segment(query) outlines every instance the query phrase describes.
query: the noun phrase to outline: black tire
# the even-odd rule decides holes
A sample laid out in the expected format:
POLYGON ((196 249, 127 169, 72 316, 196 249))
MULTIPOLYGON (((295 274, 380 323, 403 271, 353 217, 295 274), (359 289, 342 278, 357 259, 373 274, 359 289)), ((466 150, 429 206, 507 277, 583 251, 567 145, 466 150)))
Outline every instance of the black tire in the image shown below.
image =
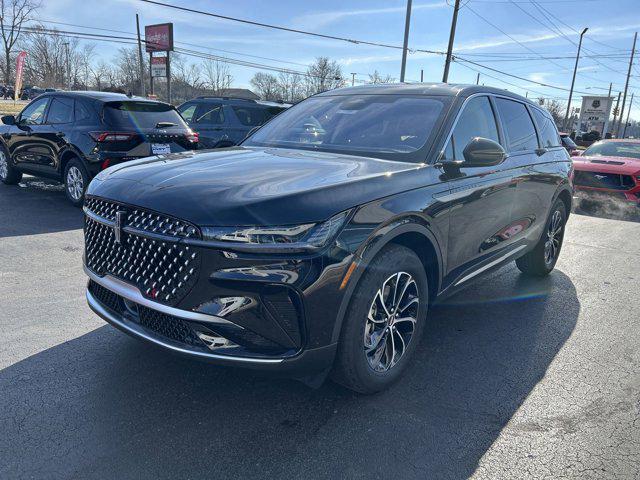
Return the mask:
POLYGON ((65 191, 67 198, 74 206, 79 207, 83 205, 85 191, 90 181, 90 177, 82 161, 77 158, 73 158, 67 162, 65 167, 63 181, 64 179, 65 191))
POLYGON ((520 271, 527 275, 536 276, 546 276, 553 270, 558 259, 562 247, 567 216, 566 207, 563 201, 558 199, 554 204, 547 220, 543 234, 533 250, 516 260, 516 264, 520 271))
POLYGON ((23 173, 19 171, 11 164, 11 160, 6 150, 3 146, 0 146, 0 181, 7 185, 16 185, 21 181, 23 173))
MULTIPOLYGON (((399 378, 413 356, 420 340, 426 320, 429 300, 427 275, 419 258, 411 249, 397 245, 388 245, 382 249, 370 264, 358 283, 352 295, 343 324, 335 362, 332 373, 332 379, 343 386, 360 393, 369 394, 384 390, 399 378), (401 298, 397 300, 395 309, 398 313, 392 321, 384 312, 378 299, 378 292, 384 290, 385 284, 390 288, 386 298, 390 299, 391 292, 396 284, 400 286, 401 298), (387 318, 386 324, 369 321, 371 309, 375 310, 374 319, 387 318), (380 348, 371 348, 368 354, 365 350, 367 342, 377 343, 380 348), (389 353, 395 346, 397 341, 397 358, 394 353, 389 361, 389 353), (386 370, 375 370, 374 365, 384 368, 385 361, 390 367, 386 370), (381 348, 384 352, 377 361, 376 356, 381 348), (415 317, 415 323, 406 319, 410 317, 415 317)), ((384 302, 389 304, 389 311, 393 302, 384 302)))

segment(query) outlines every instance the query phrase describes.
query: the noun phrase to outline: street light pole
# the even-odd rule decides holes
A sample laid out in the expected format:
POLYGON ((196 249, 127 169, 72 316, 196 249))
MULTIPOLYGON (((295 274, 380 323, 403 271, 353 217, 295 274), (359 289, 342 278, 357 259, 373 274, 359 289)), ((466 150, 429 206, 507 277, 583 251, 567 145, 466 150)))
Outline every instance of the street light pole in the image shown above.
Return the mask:
POLYGON ((567 127, 567 123, 569 115, 573 92, 577 70, 581 48, 583 37, 589 28, 587 27, 580 33, 580 37, 578 47, 574 68, 572 80, 566 112, 563 127, 565 130, 567 127))
POLYGON ((403 48, 401 68, 400 77, 400 83, 403 83, 405 79, 406 63, 407 54, 410 23, 412 0, 407 0, 407 6, 405 24, 403 48))
POLYGON ((460 0, 455 0, 454 10, 451 27, 446 58, 444 70, 443 75, 443 83, 447 83, 450 65, 452 58, 452 52, 454 41, 456 29, 460 0))

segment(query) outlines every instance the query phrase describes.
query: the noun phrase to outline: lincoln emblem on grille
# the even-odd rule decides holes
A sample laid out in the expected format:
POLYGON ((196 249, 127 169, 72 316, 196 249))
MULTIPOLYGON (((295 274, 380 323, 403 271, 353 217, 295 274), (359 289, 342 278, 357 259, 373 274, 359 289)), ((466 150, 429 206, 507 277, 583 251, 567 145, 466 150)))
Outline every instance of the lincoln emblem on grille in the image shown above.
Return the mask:
POLYGON ((116 244, 120 244, 121 242, 122 231, 123 225, 123 221, 126 214, 126 211, 117 211, 115 216, 114 233, 114 239, 116 244))

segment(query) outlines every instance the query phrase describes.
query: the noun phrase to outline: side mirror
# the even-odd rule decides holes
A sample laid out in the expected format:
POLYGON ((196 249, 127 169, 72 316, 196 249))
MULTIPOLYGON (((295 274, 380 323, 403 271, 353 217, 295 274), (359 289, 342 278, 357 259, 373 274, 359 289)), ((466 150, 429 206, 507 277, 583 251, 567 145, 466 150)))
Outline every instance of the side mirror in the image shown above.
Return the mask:
POLYGON ((577 149, 573 149, 575 150, 571 150, 570 155, 570 156, 575 157, 575 156, 579 156, 581 155, 581 151, 577 149))
POLYGON ((498 143, 489 139, 481 137, 474 137, 463 150, 464 162, 460 164, 460 167, 482 167, 498 165, 506 159, 507 155, 503 147, 498 143))
POLYGON ((6 125, 15 125, 16 123, 16 117, 12 115, 5 115, 0 118, 1 121, 2 119, 2 123, 6 125))

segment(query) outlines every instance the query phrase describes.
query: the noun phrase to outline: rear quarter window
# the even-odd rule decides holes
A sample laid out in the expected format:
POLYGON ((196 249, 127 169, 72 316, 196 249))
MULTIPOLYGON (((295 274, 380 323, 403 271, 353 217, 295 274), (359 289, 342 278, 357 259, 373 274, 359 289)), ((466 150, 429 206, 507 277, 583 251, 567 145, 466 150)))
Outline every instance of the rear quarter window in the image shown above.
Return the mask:
POLYGON ((282 110, 279 109, 250 106, 231 106, 240 123, 246 126, 258 126, 263 124, 282 110))
POLYGON ((552 147, 561 146, 560 136, 553 120, 549 115, 536 108, 532 108, 533 115, 537 125, 540 138, 541 147, 552 147))

